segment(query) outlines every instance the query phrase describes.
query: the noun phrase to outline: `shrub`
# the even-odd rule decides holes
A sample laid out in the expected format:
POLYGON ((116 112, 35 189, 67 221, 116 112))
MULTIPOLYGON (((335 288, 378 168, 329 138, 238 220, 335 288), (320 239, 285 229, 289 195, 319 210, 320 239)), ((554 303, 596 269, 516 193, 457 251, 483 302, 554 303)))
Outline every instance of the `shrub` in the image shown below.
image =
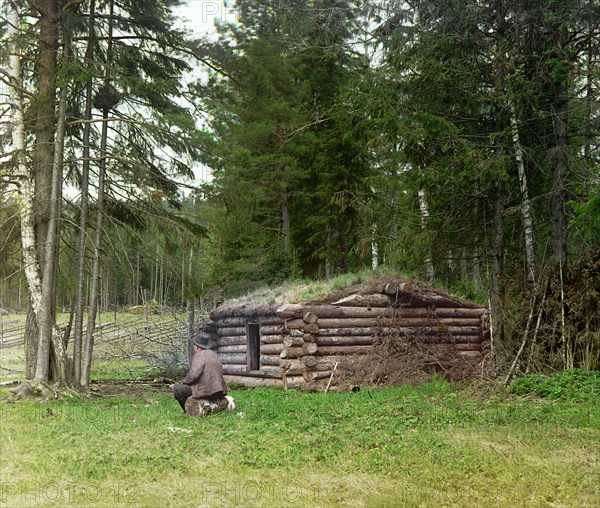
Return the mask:
POLYGON ((540 374, 531 374, 517 379, 510 385, 509 392, 519 395, 524 395, 533 394, 544 398, 555 399, 589 400, 595 398, 600 398, 600 371, 591 371, 580 369, 571 369, 548 376, 540 374))

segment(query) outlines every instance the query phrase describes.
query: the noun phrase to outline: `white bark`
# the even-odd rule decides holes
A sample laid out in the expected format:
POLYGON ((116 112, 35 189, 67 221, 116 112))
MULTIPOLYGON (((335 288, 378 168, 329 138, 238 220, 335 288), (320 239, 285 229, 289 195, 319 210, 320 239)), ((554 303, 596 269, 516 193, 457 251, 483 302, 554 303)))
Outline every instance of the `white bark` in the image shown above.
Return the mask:
POLYGON ((372 236, 371 248, 372 256, 372 269, 377 270, 379 263, 379 249, 378 244, 376 238, 377 229, 377 225, 375 224, 373 225, 372 236))
MULTIPOLYGON (((421 189, 418 192, 419 204, 421 216, 421 225, 424 232, 427 229, 429 220, 429 212, 428 203, 426 198, 425 191, 421 189)), ((429 253, 429 256, 425 259, 426 271, 429 282, 433 282, 435 276, 431 253, 429 253)))
POLYGON ((12 110, 12 141, 15 164, 14 173, 17 181, 20 203, 21 237, 24 270, 29 290, 32 307, 37 320, 40 311, 42 294, 42 288, 39 263, 36 254, 34 221, 33 212, 34 184, 28 173, 25 157, 25 133, 21 87, 21 59, 17 43, 19 20, 17 9, 13 2, 8 2, 8 18, 7 37, 11 51, 9 62, 9 104, 12 110))
POLYGON ((511 112, 510 116, 511 130, 519 179, 521 196, 521 211, 523 222, 525 240, 525 244, 527 271, 528 279, 535 280, 535 265, 532 210, 528 190, 527 180, 525 170, 523 152, 519 134, 515 108, 511 102, 511 112))

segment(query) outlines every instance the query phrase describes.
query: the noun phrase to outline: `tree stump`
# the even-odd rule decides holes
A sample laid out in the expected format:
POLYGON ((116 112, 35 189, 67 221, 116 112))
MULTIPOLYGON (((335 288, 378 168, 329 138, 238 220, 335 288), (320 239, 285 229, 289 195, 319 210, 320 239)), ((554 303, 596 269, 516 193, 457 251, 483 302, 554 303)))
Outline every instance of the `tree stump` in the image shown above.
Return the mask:
POLYGON ((191 416, 201 416, 226 410, 229 402, 226 398, 216 400, 198 399, 191 396, 185 401, 185 413, 191 416))

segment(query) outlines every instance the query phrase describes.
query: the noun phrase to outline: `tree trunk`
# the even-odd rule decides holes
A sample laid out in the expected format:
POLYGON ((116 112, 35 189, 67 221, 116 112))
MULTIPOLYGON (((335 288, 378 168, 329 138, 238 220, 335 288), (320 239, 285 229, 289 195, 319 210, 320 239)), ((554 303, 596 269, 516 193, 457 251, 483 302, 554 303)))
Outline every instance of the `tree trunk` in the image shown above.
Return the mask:
MULTIPOLYGON (((92 108, 92 83, 91 78, 86 87, 85 110, 84 118, 88 121, 84 124, 83 137, 83 157, 81 183, 79 234, 78 235, 79 240, 77 266, 77 283, 75 309, 75 321, 73 341, 73 381, 79 385, 81 374, 81 351, 83 339, 83 329, 86 277, 86 252, 87 224, 89 209, 89 196, 90 139, 92 108)), ((89 24, 89 38, 86 51, 86 61, 91 64, 94 53, 93 49, 95 37, 94 23, 95 19, 95 0, 92 0, 90 5, 89 24)))
MULTIPOLYGON (((100 159, 98 166, 98 193, 96 207, 96 216, 93 265, 91 277, 90 300, 85 341, 82 348, 82 361, 80 381, 80 385, 85 388, 89 387, 94 340, 94 334, 99 295, 100 271, 100 262, 102 246, 102 229, 104 209, 104 195, 107 149, 108 123, 107 121, 109 110, 106 106, 103 110, 103 119, 101 136, 100 159)), ((107 89, 110 85, 110 66, 112 62, 112 43, 114 2, 111 0, 110 5, 107 57, 104 85, 107 89)))
POLYGON ((99 305, 100 291, 99 285, 101 284, 100 275, 100 267, 102 244, 102 228, 104 208, 105 164, 107 141, 107 126, 108 110, 104 110, 103 115, 104 120, 102 128, 100 155, 101 159, 98 166, 98 193, 96 207, 96 216, 92 272, 91 277, 90 300, 88 311, 88 320, 84 343, 82 349, 82 361, 80 383, 82 387, 87 388, 90 380, 91 366, 96 318, 99 305))
POLYGON ((379 266, 379 248, 377 240, 377 226, 375 223, 372 227, 371 253, 371 262, 372 260, 371 266, 373 270, 377 270, 379 266))
MULTIPOLYGON (((35 225, 35 239, 42 283, 39 306, 36 313, 38 334, 36 363, 34 377, 36 381, 45 382, 49 380, 50 364, 50 352, 55 316, 55 311, 53 305, 55 288, 55 240, 57 232, 56 204, 60 197, 56 195, 57 165, 53 155, 56 83, 55 84, 58 46, 57 32, 58 24, 58 2, 54 0, 45 0, 39 6, 40 19, 39 54, 37 62, 38 92, 34 108, 36 120, 34 126, 36 144, 33 158, 35 171, 35 195, 34 210, 36 214, 35 225)), ((57 186, 63 185, 61 180, 57 186)))
POLYGON ((193 341, 195 333, 195 303, 193 298, 190 298, 187 302, 187 328, 188 350, 188 365, 192 365, 191 364, 194 354, 194 350, 193 341))
MULTIPOLYGON (((63 83, 60 94, 58 118, 54 140, 54 154, 50 203, 43 273, 42 297, 40 311, 38 318, 39 333, 38 352, 34 379, 43 382, 47 382, 49 378, 50 366, 50 347, 54 348, 53 357, 56 363, 57 381, 65 385, 69 385, 69 377, 67 367, 67 356, 61 335, 55 321, 56 285, 60 236, 60 226, 62 210, 62 191, 63 169, 64 137, 66 114, 67 84, 63 83)), ((65 39, 64 48, 64 55, 65 61, 69 61, 69 41, 65 39)))
POLYGON ((18 34, 19 18, 16 6, 10 1, 7 19, 7 39, 11 49, 8 72, 10 82, 8 99, 11 110, 12 130, 12 144, 14 152, 14 170, 21 202, 20 224, 21 228, 22 260, 26 279, 29 291, 29 301, 25 337, 25 352, 26 366, 25 375, 27 379, 32 379, 35 373, 38 335, 37 316, 39 312, 41 300, 41 278, 36 250, 34 206, 34 187, 28 171, 25 155, 25 129, 23 111, 21 72, 21 58, 19 53, 18 34))
MULTIPOLYGON (((427 231, 429 222, 429 209, 428 204, 424 190, 420 189, 418 192, 419 204, 421 216, 421 225, 423 232, 427 231)), ((424 262, 425 264, 427 278, 429 282, 433 282, 435 278, 435 274, 434 269, 431 252, 431 246, 427 246, 429 251, 426 258, 424 262)))
POLYGON ((504 187, 500 179, 497 191, 495 217, 495 229, 494 248, 492 266, 492 285, 490 298, 491 316, 491 343, 493 357, 497 368, 502 368, 505 359, 504 344, 504 300, 505 296, 504 269, 504 187))
MULTIPOLYGON (((551 241, 553 262, 556 267, 565 265, 567 250, 567 235, 566 212, 565 206, 567 195, 566 185, 569 167, 568 140, 568 93, 566 84, 567 76, 567 71, 562 71, 555 79, 553 83, 553 102, 551 106, 554 145, 551 158, 553 181, 551 193, 551 241)), ((559 46, 565 42, 565 32, 561 30, 559 36, 559 46)), ((563 66, 567 66, 567 62, 563 62, 563 66)))
POLYGON ((535 281, 534 232, 531 205, 530 201, 522 147, 519 134, 516 112, 513 102, 510 106, 510 113, 511 131, 519 179, 521 196, 521 202, 520 206, 523 222, 525 242, 526 264, 527 279, 531 281, 535 281))

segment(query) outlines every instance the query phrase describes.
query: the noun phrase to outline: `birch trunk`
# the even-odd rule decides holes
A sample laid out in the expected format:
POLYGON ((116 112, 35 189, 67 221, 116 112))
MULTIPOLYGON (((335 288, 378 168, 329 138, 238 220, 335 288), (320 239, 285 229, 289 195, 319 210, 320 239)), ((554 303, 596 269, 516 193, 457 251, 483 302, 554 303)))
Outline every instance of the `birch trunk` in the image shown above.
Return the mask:
POLYGON ((16 178, 20 203, 20 217, 22 257, 29 295, 29 308, 27 318, 27 326, 25 336, 25 355, 26 361, 25 378, 30 379, 34 378, 37 352, 37 339, 38 335, 37 318, 41 306, 42 290, 40 269, 36 251, 34 205, 34 184, 30 177, 26 163, 25 152, 26 145, 21 82, 21 57, 19 53, 18 34, 19 18, 16 5, 9 1, 7 17, 7 38, 11 53, 9 59, 8 77, 9 81, 8 95, 8 103, 11 110, 11 137, 14 154, 14 173, 16 178))
POLYGON ((375 223, 372 228, 371 254, 372 256, 372 269, 377 270, 379 266, 379 247, 377 241, 377 226, 375 223))
MULTIPOLYGON (((427 230, 429 221, 429 209, 427 200, 424 189, 420 189, 418 192, 419 203, 421 218, 421 222, 422 230, 425 231, 427 230)), ((435 274, 431 254, 431 249, 432 248, 428 247, 428 256, 425 260, 425 264, 427 277, 429 282, 434 282, 435 274)))
POLYGON ((15 168, 15 173, 21 205, 20 213, 22 253, 25 274, 28 285, 32 309, 37 320, 41 303, 41 281, 35 243, 34 214, 34 196, 33 183, 29 176, 25 156, 25 132, 21 86, 21 59, 17 44, 19 17, 15 6, 9 1, 7 35, 8 42, 11 47, 11 53, 9 61, 9 105, 12 111, 12 143, 14 152, 15 168))
POLYGON ((514 146, 515 156, 519 179, 521 196, 521 204, 520 206, 524 229, 525 245, 527 276, 528 280, 535 281, 534 232, 531 205, 529 196, 526 173, 525 170, 523 152, 518 127, 515 105, 511 103, 510 108, 510 113, 511 133, 514 146))

